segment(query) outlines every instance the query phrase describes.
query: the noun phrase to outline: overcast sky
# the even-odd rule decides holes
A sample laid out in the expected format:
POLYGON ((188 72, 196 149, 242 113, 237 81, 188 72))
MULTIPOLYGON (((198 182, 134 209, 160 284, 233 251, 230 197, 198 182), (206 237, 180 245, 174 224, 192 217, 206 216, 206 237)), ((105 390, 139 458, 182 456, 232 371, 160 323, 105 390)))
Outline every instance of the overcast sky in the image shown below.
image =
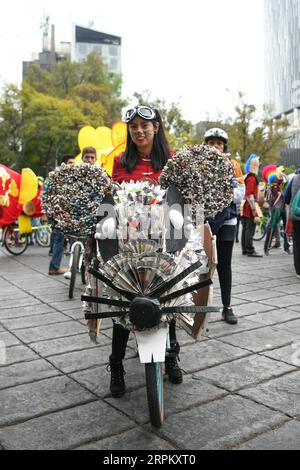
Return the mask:
POLYGON ((123 96, 128 97, 135 91, 151 90, 153 97, 165 98, 167 102, 179 101, 185 118, 197 122, 209 116, 214 119, 220 110, 227 115, 232 114, 234 105, 237 101, 238 90, 245 92, 248 102, 261 107, 263 99, 263 0, 88 0, 13 0, 3 3, 0 19, 0 82, 21 82, 22 60, 30 60, 33 52, 39 52, 42 47, 42 35, 40 24, 44 11, 50 15, 50 23, 56 25, 56 41, 71 41, 71 23, 74 22, 87 27, 90 21, 94 22, 93 29, 121 36, 122 46, 123 96))

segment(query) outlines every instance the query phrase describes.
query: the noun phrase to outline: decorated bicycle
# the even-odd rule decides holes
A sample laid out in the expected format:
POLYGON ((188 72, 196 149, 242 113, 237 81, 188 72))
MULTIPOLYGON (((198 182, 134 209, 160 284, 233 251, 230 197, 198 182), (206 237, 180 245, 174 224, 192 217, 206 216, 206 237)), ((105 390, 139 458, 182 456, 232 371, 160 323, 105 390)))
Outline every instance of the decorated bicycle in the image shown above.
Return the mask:
POLYGON ((159 184, 149 181, 112 184, 103 169, 85 165, 57 170, 58 179, 54 185, 52 174, 44 186, 43 207, 48 216, 54 219, 60 230, 74 235, 85 234, 90 242, 88 260, 89 282, 82 300, 90 336, 93 341, 100 340, 101 319, 111 318, 125 330, 135 335, 140 362, 145 365, 146 387, 151 423, 158 428, 162 425, 164 414, 164 365, 166 358, 177 354, 171 346, 172 332, 175 318, 194 337, 200 340, 210 312, 219 311, 219 307, 209 306, 199 300, 201 291, 211 285, 211 261, 204 246, 204 218, 214 215, 228 205, 233 195, 233 169, 228 158, 219 152, 204 145, 184 149, 170 159, 160 177, 159 184), (66 176, 62 185, 61 175, 65 170, 66 176))

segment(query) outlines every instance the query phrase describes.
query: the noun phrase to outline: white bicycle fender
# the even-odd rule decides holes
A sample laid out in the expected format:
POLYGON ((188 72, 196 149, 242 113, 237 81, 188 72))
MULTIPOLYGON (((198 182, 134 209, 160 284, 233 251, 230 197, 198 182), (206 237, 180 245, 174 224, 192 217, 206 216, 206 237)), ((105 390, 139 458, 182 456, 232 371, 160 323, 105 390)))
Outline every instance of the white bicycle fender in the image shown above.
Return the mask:
POLYGON ((135 334, 138 346, 138 350, 141 363, 145 363, 158 362, 164 363, 165 359, 166 345, 168 333, 168 327, 153 330, 141 331, 142 332, 135 331, 135 334))

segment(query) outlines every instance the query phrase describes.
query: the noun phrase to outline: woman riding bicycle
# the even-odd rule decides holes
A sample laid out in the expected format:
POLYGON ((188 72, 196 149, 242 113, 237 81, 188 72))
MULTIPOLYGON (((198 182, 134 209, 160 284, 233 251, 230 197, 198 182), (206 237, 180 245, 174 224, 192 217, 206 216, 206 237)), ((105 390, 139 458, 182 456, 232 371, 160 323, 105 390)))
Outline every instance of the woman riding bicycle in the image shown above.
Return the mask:
MULTIPOLYGON (((170 157, 170 149, 164 131, 161 117, 158 111, 146 106, 136 106, 127 111, 124 119, 127 124, 127 144, 125 153, 115 158, 112 177, 113 181, 120 183, 134 181, 145 181, 150 180, 157 182, 160 175, 166 163, 170 157)), ((113 330, 112 351, 110 358, 111 381, 110 388, 111 392, 114 397, 120 397, 125 393, 125 389, 123 361, 129 336, 129 331, 125 329, 120 325, 114 322, 113 330)), ((182 383, 182 373, 178 365, 176 357, 166 357, 165 365, 167 374, 171 382, 177 384, 182 383)), ((171 346, 178 355, 179 349, 179 345, 176 340, 175 329, 175 321, 172 321, 170 327, 170 338, 171 346)))

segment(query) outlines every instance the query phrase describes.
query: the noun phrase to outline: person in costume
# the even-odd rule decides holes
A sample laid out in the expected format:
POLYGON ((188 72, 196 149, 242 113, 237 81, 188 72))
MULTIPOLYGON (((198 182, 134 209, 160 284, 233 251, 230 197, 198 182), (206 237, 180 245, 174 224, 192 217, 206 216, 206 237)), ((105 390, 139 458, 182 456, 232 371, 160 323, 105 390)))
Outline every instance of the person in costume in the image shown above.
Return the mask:
MULTIPOLYGON (((284 168, 282 167, 277 168, 276 166, 269 165, 263 169, 262 175, 267 185, 266 199, 269 205, 271 216, 267 226, 267 232, 264 247, 264 252, 267 257, 271 247, 273 236, 275 235, 276 240, 274 248, 280 248, 280 236, 279 223, 282 218, 284 226, 286 226, 286 213, 284 197, 284 193, 287 179, 284 173, 284 168)), ((290 250, 288 238, 284 231, 284 251, 289 254, 290 250)))
MULTIPOLYGON (((208 219, 213 233, 216 237, 216 241, 218 261, 217 268, 221 290, 222 304, 223 304, 222 319, 232 325, 237 324, 238 320, 234 314, 231 305, 232 275, 232 257, 234 242, 236 237, 237 221, 237 214, 236 205, 241 203, 245 194, 245 189, 242 172, 238 163, 236 160, 231 160, 235 170, 236 182, 236 186, 234 190, 234 196, 232 204, 213 219, 208 219)), ((215 128, 207 131, 205 135, 205 142, 208 146, 217 148, 221 153, 227 153, 228 149, 228 134, 222 129, 215 128)))
POLYGON ((259 169, 259 157, 255 154, 251 154, 245 166, 245 173, 247 174, 245 178, 246 193, 242 213, 242 254, 251 257, 259 258, 263 257, 255 250, 253 243, 253 239, 255 232, 256 226, 260 221, 259 215, 257 211, 256 202, 257 204, 259 182, 257 177, 259 169))
MULTIPOLYGON (((292 221, 293 227, 293 247, 294 265, 296 273, 297 278, 300 279, 300 218, 292 214, 290 209, 289 217, 292 221)), ((291 207, 295 198, 297 194, 300 190, 300 167, 299 165, 295 173, 295 174, 289 183, 285 195, 285 203, 291 207)))
MULTIPOLYGON (((149 181, 157 182, 160 175, 164 167, 171 155, 168 142, 166 138, 161 117, 158 111, 148 106, 136 106, 126 111, 124 120, 127 125, 127 144, 125 152, 115 158, 112 175, 112 180, 119 183, 134 181, 149 181)), ((121 325, 114 323, 113 330, 112 353, 109 359, 109 363, 111 375, 110 391, 115 398, 120 397, 125 393, 125 389, 123 361, 129 336, 129 331, 125 329, 121 325)), ((182 373, 178 365, 177 359, 179 351, 179 345, 176 339, 175 326, 175 321, 172 321, 170 327, 170 338, 171 348, 177 354, 172 357, 166 357, 165 366, 165 370, 170 381, 174 384, 178 384, 182 383, 182 373)))

